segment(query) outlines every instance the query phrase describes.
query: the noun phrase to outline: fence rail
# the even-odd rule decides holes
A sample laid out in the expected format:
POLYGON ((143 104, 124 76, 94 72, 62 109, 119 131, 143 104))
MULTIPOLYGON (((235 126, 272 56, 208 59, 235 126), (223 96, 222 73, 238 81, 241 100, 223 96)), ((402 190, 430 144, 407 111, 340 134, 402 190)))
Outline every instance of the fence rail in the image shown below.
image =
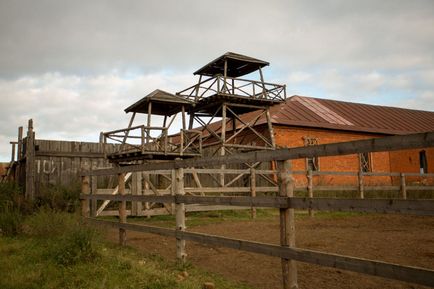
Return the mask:
POLYGON ((219 246, 260 254, 303 262, 327 267, 331 267, 364 274, 408 282, 429 286, 434 286, 434 270, 410 266, 404 266, 396 264, 342 255, 327 253, 304 249, 288 247, 284 247, 277 245, 229 238, 199 233, 188 232, 171 229, 152 226, 104 221, 92 218, 87 218, 86 221, 90 223, 115 228, 140 232, 156 234, 205 244, 219 246))

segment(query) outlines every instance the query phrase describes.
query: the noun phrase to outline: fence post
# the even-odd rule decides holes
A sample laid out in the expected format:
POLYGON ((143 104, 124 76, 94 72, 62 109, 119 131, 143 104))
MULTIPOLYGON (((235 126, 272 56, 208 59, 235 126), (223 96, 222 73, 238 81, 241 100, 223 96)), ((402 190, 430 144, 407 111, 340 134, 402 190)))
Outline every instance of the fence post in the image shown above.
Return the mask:
MULTIPOLYGON (((85 195, 89 195, 90 191, 90 177, 88 176, 83 176, 81 177, 82 181, 81 192, 85 195)), ((81 202, 81 209, 82 217, 84 218, 89 217, 90 210, 89 205, 89 199, 82 199, 81 202)))
MULTIPOLYGON (((310 168, 307 172, 307 179, 308 183, 307 187, 308 191, 308 196, 309 198, 313 198, 313 174, 311 169, 310 168)), ((314 216, 314 212, 312 208, 309 208, 308 211, 310 217, 314 216)))
POLYGON ((34 200, 35 190, 35 154, 34 137, 35 137, 33 129, 33 121, 31 118, 28 122, 28 128, 26 144, 26 184, 25 197, 30 200, 34 200))
MULTIPOLYGON (((290 208, 280 208, 280 240, 281 246, 288 247, 295 247, 295 220, 294 209, 290 208)), ((284 197, 293 197, 294 193, 294 182, 291 171, 291 162, 288 160, 284 161, 278 161, 278 168, 279 172, 278 174, 279 196, 284 197)), ((297 280, 297 273, 296 262, 293 260, 282 258, 281 260, 282 266, 283 288, 286 289, 298 289, 297 280)))
POLYGON ((358 188, 360 199, 364 199, 364 184, 363 173, 364 172, 360 171, 358 173, 358 188))
MULTIPOLYGON (((256 197, 256 175, 255 168, 251 167, 253 168, 250 168, 250 185, 251 197, 256 197)), ((251 218, 254 219, 256 218, 256 212, 257 214, 256 207, 251 206, 251 218)))
MULTIPOLYGON (((119 204, 119 222, 122 223, 126 223, 126 201, 122 200, 119 204)), ((125 173, 122 173, 118 174, 118 193, 121 195, 125 195, 125 173)), ((119 244, 123 246, 124 245, 126 245, 126 230, 122 228, 119 228, 119 244)))
POLYGON ((400 173, 400 187, 401 195, 403 199, 407 199, 406 182, 405 178, 405 174, 404 173, 400 173))
MULTIPOLYGON (((176 226, 176 255, 179 262, 184 263, 187 255, 185 249, 185 240, 178 236, 178 232, 184 232, 186 227, 185 224, 185 204, 176 202, 175 204, 176 226)), ((175 188, 175 197, 178 195, 185 195, 184 186, 184 175, 183 168, 175 169, 175 182, 174 180, 175 188)))

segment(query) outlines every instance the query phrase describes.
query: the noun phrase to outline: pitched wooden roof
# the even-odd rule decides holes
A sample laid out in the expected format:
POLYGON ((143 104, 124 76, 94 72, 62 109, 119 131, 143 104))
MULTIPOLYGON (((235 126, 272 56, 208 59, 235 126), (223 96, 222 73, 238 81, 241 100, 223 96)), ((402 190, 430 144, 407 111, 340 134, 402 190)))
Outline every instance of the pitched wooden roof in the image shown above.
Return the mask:
POLYGON ((184 98, 170 93, 159 89, 157 89, 152 92, 141 99, 124 110, 127 113, 131 112, 144 113, 148 113, 148 106, 149 102, 152 102, 152 114, 163 115, 172 115, 182 110, 182 106, 185 106, 186 108, 192 104, 191 102, 184 98))
POLYGON ((265 66, 269 66, 268 62, 247 56, 231 52, 228 52, 223 55, 212 61, 195 72, 194 71, 194 75, 214 76, 218 74, 224 75, 224 64, 227 59, 227 77, 239 77, 248 74, 257 70, 265 66))
MULTIPOLYGON (((314 98, 296 95, 289 98, 284 102, 273 106, 270 112, 273 124, 283 125, 312 127, 332 129, 387 134, 405 134, 432 131, 434 131, 434 112, 393 107, 347 102, 334 100, 314 98)), ((265 118, 260 122, 265 124, 265 118)), ((246 114, 244 117, 250 118, 246 114)))

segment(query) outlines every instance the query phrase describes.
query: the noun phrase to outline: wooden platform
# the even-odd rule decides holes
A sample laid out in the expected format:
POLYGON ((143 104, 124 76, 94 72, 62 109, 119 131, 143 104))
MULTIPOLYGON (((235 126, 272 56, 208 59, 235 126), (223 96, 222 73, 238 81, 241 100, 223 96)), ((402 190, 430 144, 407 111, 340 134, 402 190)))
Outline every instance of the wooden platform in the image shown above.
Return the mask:
POLYGON ((198 157, 202 154, 194 153, 183 153, 182 155, 178 152, 169 152, 165 153, 160 151, 144 151, 146 152, 138 151, 129 151, 127 152, 123 152, 108 154, 107 158, 110 162, 115 163, 130 161, 141 160, 173 160, 177 158, 183 158, 181 159, 187 158, 198 157))
MULTIPOLYGON (((219 93, 202 99, 198 101, 192 110, 194 112, 205 113, 209 113, 214 114, 215 111, 220 107, 222 103, 228 103, 236 105, 231 107, 237 114, 241 114, 257 110, 269 106, 282 102, 281 101, 268 99, 264 98, 254 98, 237 95, 223 93, 219 93)), ((222 116, 217 114, 216 116, 222 116)))

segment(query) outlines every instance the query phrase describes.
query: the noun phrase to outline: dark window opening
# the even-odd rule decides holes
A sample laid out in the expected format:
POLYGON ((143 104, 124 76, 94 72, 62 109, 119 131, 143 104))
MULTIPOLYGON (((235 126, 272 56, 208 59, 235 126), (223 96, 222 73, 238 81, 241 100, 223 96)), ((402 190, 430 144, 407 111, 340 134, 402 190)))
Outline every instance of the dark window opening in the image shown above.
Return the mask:
MULTIPOLYGON (((306 169, 308 170, 315 171, 319 171, 319 158, 317 157, 309 157, 311 158, 306 158, 306 169)), ((311 146, 318 145, 318 138, 312 137, 303 137, 305 146, 311 146)))
POLYGON ((428 173, 428 165, 427 161, 426 152, 427 151, 423 150, 419 152, 420 168, 420 173, 428 173))
POLYGON ((363 172, 372 172, 371 160, 370 155, 367 151, 366 153, 360 153, 359 155, 359 159, 360 171, 363 172))

